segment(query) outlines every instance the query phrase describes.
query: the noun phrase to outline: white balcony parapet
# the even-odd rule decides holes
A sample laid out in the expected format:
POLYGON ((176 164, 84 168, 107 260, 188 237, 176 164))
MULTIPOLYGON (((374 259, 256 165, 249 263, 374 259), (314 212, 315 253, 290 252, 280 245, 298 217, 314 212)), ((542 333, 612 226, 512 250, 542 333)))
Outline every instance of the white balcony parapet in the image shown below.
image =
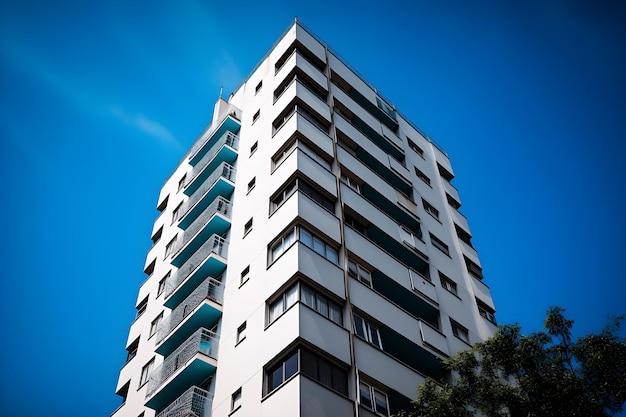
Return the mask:
POLYGON ((183 238, 177 241, 177 245, 173 251, 175 255, 187 245, 192 238, 196 236, 197 232, 201 230, 213 217, 216 213, 221 213, 229 219, 231 218, 231 204, 229 200, 221 196, 217 196, 209 206, 203 211, 201 215, 197 218, 185 229, 183 238))
POLYGON ((210 417, 213 395, 206 391, 196 386, 192 386, 155 417, 210 417), (206 409, 209 414, 204 414, 206 409))
POLYGON ((165 358, 164 362, 158 367, 151 372, 147 386, 146 398, 151 397, 164 382, 178 370, 185 367, 188 361, 194 357, 197 353, 201 353, 215 359, 217 358, 219 338, 217 334, 204 328, 200 328, 173 352, 165 358))
POLYGON ((228 243, 221 235, 214 234, 183 264, 177 270, 168 281, 166 289, 166 299, 170 296, 178 286, 194 272, 212 253, 227 259, 228 243))
POLYGON ((200 160, 193 168, 191 178, 187 181, 186 185, 192 183, 196 178, 204 169, 215 157, 219 152, 223 146, 229 146, 235 150, 238 150, 239 137, 233 133, 229 131, 227 131, 213 144, 209 150, 200 160))
POLYGON ((198 306, 206 299, 209 299, 220 305, 223 303, 223 295, 224 289, 221 282, 211 277, 209 277, 201 284, 184 300, 173 310, 170 315, 161 322, 157 331, 157 336, 156 343, 158 344, 162 341, 198 306))

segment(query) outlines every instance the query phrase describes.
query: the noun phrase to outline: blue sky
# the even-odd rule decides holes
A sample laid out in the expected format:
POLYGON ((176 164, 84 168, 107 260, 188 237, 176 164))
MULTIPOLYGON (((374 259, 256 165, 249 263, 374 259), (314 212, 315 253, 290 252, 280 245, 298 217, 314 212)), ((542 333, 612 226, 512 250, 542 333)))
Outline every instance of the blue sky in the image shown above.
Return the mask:
POLYGON ((114 392, 138 291, 161 184, 208 122, 221 86, 226 96, 247 75, 296 15, 450 154, 461 198, 496 306, 499 323, 519 322, 527 333, 540 329, 548 305, 565 307, 578 335, 601 329, 608 316, 626 313, 624 273, 626 223, 623 212, 626 142, 623 127, 626 111, 626 10, 615 1, 424 1, 294 2, 112 1, 105 2, 25 1, 0 3, 0 140, 3 248, 0 270, 3 279, 0 327, 4 342, 0 352, 0 414, 8 416, 108 416, 121 402, 114 392))

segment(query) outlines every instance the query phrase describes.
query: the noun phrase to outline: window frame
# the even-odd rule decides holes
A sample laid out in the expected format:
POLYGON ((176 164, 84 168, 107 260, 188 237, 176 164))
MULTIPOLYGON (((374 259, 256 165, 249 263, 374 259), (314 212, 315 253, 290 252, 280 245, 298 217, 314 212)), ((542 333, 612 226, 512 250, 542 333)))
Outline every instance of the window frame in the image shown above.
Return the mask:
POLYGON ((147 383, 150 378, 150 375, 153 369, 154 369, 155 357, 152 357, 142 368, 140 376, 139 384, 139 388, 140 388, 147 383))
POLYGON ((358 313, 354 312, 353 315, 354 329, 354 333, 360 338, 370 344, 383 350, 382 340, 380 334, 379 326, 376 325, 358 313), (357 319, 362 323, 361 332, 362 334, 359 333, 358 328, 357 319))
POLYGON ((373 288, 372 278, 372 274, 370 270, 354 260, 348 256, 348 266, 347 264, 348 272, 348 276, 352 278, 357 280, 367 286, 373 288), (361 271, 367 273, 367 280, 362 279, 361 271), (350 269, 352 263, 354 266, 354 273, 350 269))
POLYGON ((430 237, 431 244, 440 251, 446 255, 450 257, 450 253, 449 246, 440 239, 431 233, 429 233, 430 237))
POLYGON ((457 338, 470 345, 469 331, 468 329, 457 322, 451 318, 450 317, 450 322, 451 326, 452 334, 457 338))
POLYGON ((380 389, 365 381, 359 380, 359 405, 360 405, 372 411, 376 414, 381 416, 388 417, 390 410, 388 397, 386 393, 380 389), (379 410, 376 399, 377 397, 377 393, 384 398, 385 407, 384 411, 379 410), (368 400, 370 404, 368 405, 364 404, 363 399, 363 392, 367 392, 369 398, 368 400))
POLYGON ((163 319, 164 313, 162 310, 155 318, 151 323, 149 334, 149 338, 153 337, 157 332, 159 326, 163 319))

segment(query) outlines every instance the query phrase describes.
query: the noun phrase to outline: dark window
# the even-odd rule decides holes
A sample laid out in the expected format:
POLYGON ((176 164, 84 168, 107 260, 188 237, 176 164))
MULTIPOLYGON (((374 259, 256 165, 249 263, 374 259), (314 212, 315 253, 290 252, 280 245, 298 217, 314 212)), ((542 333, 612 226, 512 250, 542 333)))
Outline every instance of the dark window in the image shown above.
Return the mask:
POLYGON ((430 186, 431 182, 430 178, 420 170, 416 167, 414 167, 415 172, 418 177, 419 178, 428 185, 430 186))
POLYGON ((431 233, 430 236, 431 241, 432 245, 441 251, 445 254, 449 256, 449 249, 448 245, 447 245, 431 233))

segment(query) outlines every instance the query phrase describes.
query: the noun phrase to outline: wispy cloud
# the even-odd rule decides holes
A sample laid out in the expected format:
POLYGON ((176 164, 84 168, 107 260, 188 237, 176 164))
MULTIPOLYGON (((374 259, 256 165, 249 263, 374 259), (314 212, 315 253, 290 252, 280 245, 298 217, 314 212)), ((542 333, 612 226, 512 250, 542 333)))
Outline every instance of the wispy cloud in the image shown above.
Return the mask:
POLYGON ((124 123, 137 129, 152 137, 156 138, 165 143, 177 145, 180 145, 175 137, 164 125, 141 114, 130 115, 119 107, 115 107, 110 110, 112 114, 124 123))

